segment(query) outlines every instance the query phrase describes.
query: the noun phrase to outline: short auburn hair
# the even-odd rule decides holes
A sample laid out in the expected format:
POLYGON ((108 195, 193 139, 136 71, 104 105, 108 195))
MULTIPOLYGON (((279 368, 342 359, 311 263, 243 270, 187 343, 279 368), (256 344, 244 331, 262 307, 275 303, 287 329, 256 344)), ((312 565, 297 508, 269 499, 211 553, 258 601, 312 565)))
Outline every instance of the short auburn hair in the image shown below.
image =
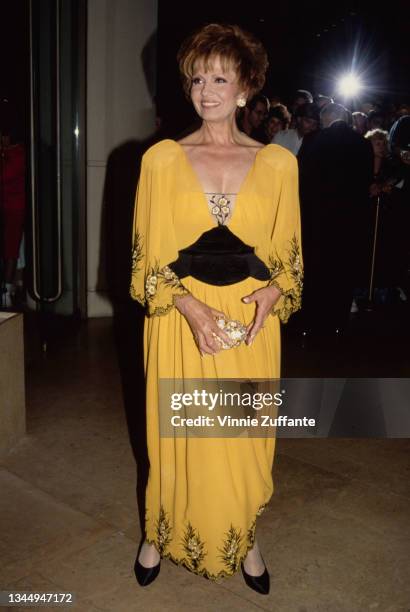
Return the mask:
POLYGON ((227 25, 212 23, 202 27, 189 36, 182 44, 178 52, 177 57, 180 72, 185 93, 189 97, 194 70, 196 62, 203 62, 205 69, 209 70, 215 57, 219 56, 222 68, 225 72, 231 68, 237 73, 239 83, 247 90, 249 99, 262 89, 265 82, 265 77, 268 66, 267 54, 261 42, 251 34, 236 25, 227 25))

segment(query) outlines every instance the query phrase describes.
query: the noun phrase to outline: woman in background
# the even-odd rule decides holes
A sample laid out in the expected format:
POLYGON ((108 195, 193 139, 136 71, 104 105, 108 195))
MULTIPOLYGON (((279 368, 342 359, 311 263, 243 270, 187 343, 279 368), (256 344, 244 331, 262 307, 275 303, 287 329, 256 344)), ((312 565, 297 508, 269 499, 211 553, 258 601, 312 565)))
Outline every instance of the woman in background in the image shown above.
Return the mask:
MULTIPOLYGON (((400 174, 397 163, 389 147, 389 132, 379 128, 366 132, 365 137, 372 145, 374 156, 373 181, 370 187, 370 210, 371 220, 369 224, 370 231, 368 252, 366 281, 370 279, 371 257, 374 241, 376 204, 379 208, 376 240, 376 247, 373 285, 375 289, 374 301, 382 303, 393 303, 398 299, 407 300, 406 296, 401 286, 406 276, 406 268, 405 245, 408 241, 406 217, 403 213, 409 206, 401 204, 399 195, 400 174)), ((368 297, 368 291, 364 294, 368 297)))

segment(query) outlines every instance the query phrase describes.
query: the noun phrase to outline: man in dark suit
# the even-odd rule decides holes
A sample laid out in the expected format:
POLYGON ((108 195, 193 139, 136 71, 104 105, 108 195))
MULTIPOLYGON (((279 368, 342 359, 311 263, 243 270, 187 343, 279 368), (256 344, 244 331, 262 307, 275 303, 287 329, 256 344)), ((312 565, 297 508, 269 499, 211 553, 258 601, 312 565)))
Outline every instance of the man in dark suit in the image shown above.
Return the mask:
POLYGON ((306 330, 318 332, 329 336, 342 331, 348 321, 357 274, 363 263, 364 254, 360 252, 361 239, 366 233, 366 226, 369 222, 368 194, 373 174, 373 151, 370 143, 349 126, 349 112, 340 104, 328 104, 321 111, 321 130, 309 144, 299 159, 302 221, 302 240, 305 263, 305 283, 302 308, 303 325, 306 330))

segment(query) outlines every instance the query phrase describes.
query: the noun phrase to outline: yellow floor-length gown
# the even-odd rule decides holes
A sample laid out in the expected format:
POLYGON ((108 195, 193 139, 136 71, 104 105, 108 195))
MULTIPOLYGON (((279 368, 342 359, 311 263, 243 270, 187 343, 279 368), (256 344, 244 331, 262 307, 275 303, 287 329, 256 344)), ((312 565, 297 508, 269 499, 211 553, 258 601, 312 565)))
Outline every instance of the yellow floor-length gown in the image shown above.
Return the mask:
POLYGON ((216 225, 197 176, 182 146, 174 140, 163 140, 150 148, 143 157, 136 197, 133 231, 133 262, 130 295, 148 308, 144 330, 144 357, 146 380, 147 437, 150 468, 146 494, 146 540, 155 544, 160 554, 198 574, 214 580, 234 574, 254 542, 256 521, 271 497, 274 489, 272 473, 276 437, 160 437, 159 380, 166 379, 278 378, 280 374, 280 319, 284 322, 300 307, 303 277, 302 266, 297 166, 296 157, 280 146, 268 145, 259 150, 237 196, 228 228, 244 242, 255 248, 255 253, 269 268, 271 279, 265 282, 251 277, 231 285, 217 286, 205 283, 190 276, 179 279, 168 265, 178 259, 178 251, 194 243, 204 233, 216 225), (253 343, 221 351, 214 355, 200 355, 187 321, 174 306, 174 297, 189 292, 205 303, 225 313, 229 318, 249 323, 255 314, 255 305, 242 302, 241 297, 271 283, 282 289, 282 295, 253 343))

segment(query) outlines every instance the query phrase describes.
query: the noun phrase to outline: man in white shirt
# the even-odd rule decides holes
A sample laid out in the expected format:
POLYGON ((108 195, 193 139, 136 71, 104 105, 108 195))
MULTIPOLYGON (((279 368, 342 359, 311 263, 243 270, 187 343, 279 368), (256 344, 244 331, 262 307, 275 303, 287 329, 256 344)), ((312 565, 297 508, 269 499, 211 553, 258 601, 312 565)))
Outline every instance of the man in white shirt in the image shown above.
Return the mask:
POLYGON ((286 148, 296 156, 298 153, 302 143, 304 136, 319 129, 320 121, 320 115, 318 107, 313 103, 305 103, 296 110, 296 128, 284 130, 277 133, 272 140, 272 143, 280 145, 286 148))

